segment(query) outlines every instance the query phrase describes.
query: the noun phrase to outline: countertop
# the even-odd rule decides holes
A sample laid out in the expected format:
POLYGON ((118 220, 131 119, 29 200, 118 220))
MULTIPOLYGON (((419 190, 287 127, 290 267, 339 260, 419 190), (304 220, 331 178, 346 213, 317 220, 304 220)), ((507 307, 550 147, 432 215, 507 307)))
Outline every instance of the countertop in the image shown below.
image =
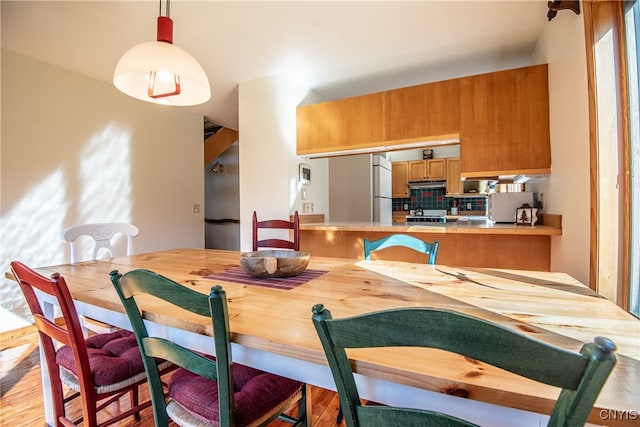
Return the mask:
POLYGON ((362 222, 329 222, 300 224, 300 230, 305 231, 374 231, 397 232, 426 233, 484 234, 523 235, 562 235, 562 228, 540 225, 531 226, 523 225, 494 223, 485 219, 472 219, 466 222, 452 221, 441 223, 398 223, 362 222))

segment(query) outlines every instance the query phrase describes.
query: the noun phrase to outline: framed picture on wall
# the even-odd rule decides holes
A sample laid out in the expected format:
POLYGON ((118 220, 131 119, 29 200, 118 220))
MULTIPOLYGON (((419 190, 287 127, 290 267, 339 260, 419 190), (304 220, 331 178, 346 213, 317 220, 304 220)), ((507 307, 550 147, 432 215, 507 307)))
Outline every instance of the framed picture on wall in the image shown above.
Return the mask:
POLYGON ((301 163, 299 166, 299 181, 303 184, 310 184, 311 180, 311 170, 310 165, 301 163))

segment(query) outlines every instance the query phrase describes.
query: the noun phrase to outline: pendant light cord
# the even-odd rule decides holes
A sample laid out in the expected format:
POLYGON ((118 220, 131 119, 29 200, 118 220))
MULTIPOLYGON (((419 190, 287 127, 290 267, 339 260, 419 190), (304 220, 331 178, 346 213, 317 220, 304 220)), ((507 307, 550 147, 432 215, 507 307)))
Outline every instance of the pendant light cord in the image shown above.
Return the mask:
MULTIPOLYGON (((170 0, 166 0, 166 15, 165 15, 168 19, 170 16, 170 0)), ((159 16, 162 16, 162 0, 160 0, 159 3, 159 16)))

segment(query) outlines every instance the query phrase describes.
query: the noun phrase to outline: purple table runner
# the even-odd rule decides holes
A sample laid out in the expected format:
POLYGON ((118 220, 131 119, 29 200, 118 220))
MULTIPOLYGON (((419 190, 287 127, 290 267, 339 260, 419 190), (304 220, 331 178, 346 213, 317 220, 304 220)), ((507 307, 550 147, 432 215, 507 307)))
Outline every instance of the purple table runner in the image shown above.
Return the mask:
POLYGON ((294 288, 318 277, 327 272, 322 270, 313 270, 307 269, 296 276, 291 277, 269 278, 260 278, 254 277, 245 272, 240 265, 215 274, 205 276, 206 279, 219 280, 244 284, 249 285, 253 285, 286 290, 290 290, 294 288))

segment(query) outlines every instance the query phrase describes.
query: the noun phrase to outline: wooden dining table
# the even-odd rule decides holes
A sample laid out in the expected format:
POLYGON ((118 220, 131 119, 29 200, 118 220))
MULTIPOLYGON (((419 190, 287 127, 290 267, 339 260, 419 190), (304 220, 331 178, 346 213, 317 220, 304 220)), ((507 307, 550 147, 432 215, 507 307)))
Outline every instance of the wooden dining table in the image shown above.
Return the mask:
MULTIPOLYGON (((640 425, 640 320, 564 273, 459 267, 376 260, 372 261, 312 256, 304 276, 288 280, 252 279, 241 271, 239 264, 240 252, 187 248, 147 253, 111 259, 37 268, 45 275, 57 272, 65 276, 80 313, 128 329, 129 323, 109 278, 109 271, 116 270, 122 273, 135 269, 150 269, 207 295, 212 286, 221 285, 227 293, 233 353, 235 361, 329 389, 336 389, 311 318, 311 307, 320 302, 337 318, 390 308, 421 306, 455 310, 486 319, 537 339, 575 351, 597 336, 607 336, 617 345, 618 362, 597 400, 588 422, 599 425, 640 425)), ((353 349, 350 353, 362 397, 379 403, 432 409, 451 413, 486 426, 545 425, 559 390, 506 372, 474 360, 438 350, 409 348, 353 349)), ((149 298, 143 301, 142 309, 151 331, 203 352, 213 352, 212 331, 209 319, 169 307, 166 303, 149 298)))

